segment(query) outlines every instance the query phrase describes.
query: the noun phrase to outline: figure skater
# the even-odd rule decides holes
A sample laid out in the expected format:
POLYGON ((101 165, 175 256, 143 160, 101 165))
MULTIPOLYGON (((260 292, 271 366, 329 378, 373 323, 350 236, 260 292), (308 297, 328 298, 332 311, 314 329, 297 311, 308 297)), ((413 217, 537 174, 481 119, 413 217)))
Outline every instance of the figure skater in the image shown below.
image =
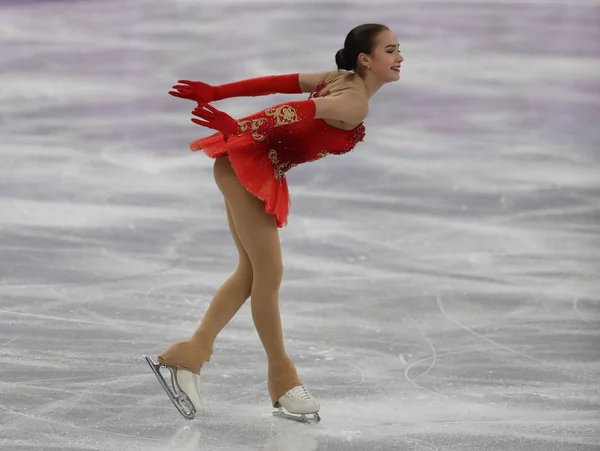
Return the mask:
POLYGON ((265 351, 268 364, 268 388, 275 415, 301 421, 319 421, 319 404, 303 385, 285 349, 280 316, 278 294, 282 278, 283 268, 278 229, 287 224, 289 196, 285 173, 296 165, 317 160, 329 154, 339 155, 349 152, 365 135, 364 120, 367 116, 369 100, 384 84, 399 80, 402 60, 397 38, 386 25, 362 24, 349 31, 343 47, 335 56, 338 70, 319 73, 299 73, 261 77, 215 86, 198 81, 180 80, 169 93, 173 96, 198 102, 193 112, 193 123, 218 131, 213 135, 191 142, 191 151, 202 151, 214 160, 215 181, 224 198, 228 224, 239 255, 238 267, 216 292, 199 327, 188 339, 174 343, 158 356, 158 363, 147 357, 147 361, 172 401, 185 418, 192 420, 202 405, 198 384, 201 367, 210 360, 215 339, 250 296, 253 321, 265 351), (211 106, 211 102, 233 97, 270 95, 274 93, 298 94, 310 93, 308 99, 283 103, 237 120, 211 106), (171 390, 160 372, 162 366, 171 372, 171 390))

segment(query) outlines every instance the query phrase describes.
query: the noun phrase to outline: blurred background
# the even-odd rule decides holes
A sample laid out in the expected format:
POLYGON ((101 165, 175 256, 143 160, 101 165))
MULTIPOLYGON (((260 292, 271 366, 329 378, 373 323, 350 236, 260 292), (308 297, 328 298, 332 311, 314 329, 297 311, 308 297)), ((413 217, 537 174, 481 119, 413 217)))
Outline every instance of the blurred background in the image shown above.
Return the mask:
MULTIPOLYGON (((600 449, 600 364, 600 2, 596 0, 281 1, 132 0, 2 0, 0 4, 0 444, 2 450, 379 450, 474 450, 583 451, 600 449), (322 403, 321 424, 305 426, 272 418, 266 387, 266 361, 246 305, 219 337, 211 363, 202 370, 202 388, 208 408, 194 422, 184 423, 142 360, 194 331, 214 292, 235 267, 237 256, 227 228, 223 202, 212 176, 212 160, 188 150, 188 143, 210 132, 189 122, 194 104, 166 94, 180 78, 219 84, 256 76, 335 69, 334 56, 352 27, 365 22, 385 23, 397 34, 404 59, 400 82, 384 86, 371 102, 365 141, 349 154, 293 168, 288 174, 292 205, 288 226, 281 230, 285 272, 280 301, 288 351, 297 364, 300 376, 322 403)), ((238 118, 291 97, 275 95, 269 97, 226 99, 215 106, 238 118)))

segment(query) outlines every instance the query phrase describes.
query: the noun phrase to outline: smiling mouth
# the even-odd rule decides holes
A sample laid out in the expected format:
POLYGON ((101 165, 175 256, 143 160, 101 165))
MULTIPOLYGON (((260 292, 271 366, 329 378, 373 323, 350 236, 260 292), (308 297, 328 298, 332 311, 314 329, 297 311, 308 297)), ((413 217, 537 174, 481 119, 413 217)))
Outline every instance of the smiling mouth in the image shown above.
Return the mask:
POLYGON ((400 72, 401 66, 396 66, 392 67, 392 70, 398 72, 400 72))

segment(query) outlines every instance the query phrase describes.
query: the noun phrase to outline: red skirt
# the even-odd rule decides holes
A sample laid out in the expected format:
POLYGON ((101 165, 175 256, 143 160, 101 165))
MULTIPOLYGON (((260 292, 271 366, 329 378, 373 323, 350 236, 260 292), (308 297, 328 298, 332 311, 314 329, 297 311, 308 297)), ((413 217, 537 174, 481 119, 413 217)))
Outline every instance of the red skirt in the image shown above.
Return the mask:
POLYGON ((231 164, 241 184, 252 194, 263 201, 265 212, 275 216, 277 227, 281 228, 287 224, 287 218, 291 204, 286 179, 284 175, 277 177, 277 170, 270 160, 268 155, 269 151, 264 144, 254 139, 250 133, 245 133, 241 135, 230 135, 227 141, 223 141, 223 136, 220 132, 194 141, 189 145, 192 151, 202 150, 208 157, 215 158, 224 155, 228 155, 231 164))

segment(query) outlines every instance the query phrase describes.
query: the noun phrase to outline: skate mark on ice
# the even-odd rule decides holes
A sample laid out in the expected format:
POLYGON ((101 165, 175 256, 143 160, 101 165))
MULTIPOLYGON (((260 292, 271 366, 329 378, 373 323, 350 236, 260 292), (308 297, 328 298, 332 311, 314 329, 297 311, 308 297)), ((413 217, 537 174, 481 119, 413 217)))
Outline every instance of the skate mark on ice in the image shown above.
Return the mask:
POLYGON ((9 339, 9 340, 5 342, 0 345, 0 348, 2 348, 6 346, 16 340, 16 338, 13 338, 9 339))
MULTIPOLYGON (((161 268, 155 270, 134 274, 124 277, 131 278, 149 275, 155 275, 167 272, 174 269, 179 269, 180 266, 184 259, 183 257, 176 257, 167 265, 161 268)), ((127 260, 111 253, 104 247, 100 253, 108 258, 109 258, 122 263, 129 264, 136 260, 132 259, 127 260)), ((121 281, 121 279, 118 279, 114 281, 121 281)))
POLYGON ((352 387, 357 386, 361 384, 365 381, 365 377, 363 373, 357 365, 342 359, 332 356, 331 358, 338 361, 344 363, 353 368, 354 368, 359 375, 360 377, 360 381, 349 384, 339 384, 335 386, 339 387, 352 387))
POLYGON ((11 414, 31 420, 36 420, 42 422, 60 426, 64 426, 80 430, 101 433, 99 434, 110 435, 120 437, 132 438, 132 439, 149 441, 155 443, 164 443, 163 441, 138 435, 132 435, 114 432, 75 425, 71 423, 58 421, 19 412, 0 405, 0 409, 11 414))
POLYGON ((412 437, 409 438, 409 439, 416 442, 423 443, 430 446, 434 451, 439 451, 439 449, 432 443, 428 441, 412 437))
POLYGON ((101 286, 112 283, 121 282, 127 282, 148 276, 155 276, 169 271, 172 269, 177 269, 176 265, 170 265, 167 267, 159 268, 155 270, 151 271, 131 274, 126 276, 101 278, 97 277, 92 277, 88 280, 84 281, 76 281, 56 283, 33 283, 29 284, 9 283, 1 283, 0 286, 8 288, 19 289, 46 289, 60 287, 75 287, 84 288, 97 286, 101 286))
MULTIPOLYGON (((421 389, 426 390, 426 389, 415 382, 409 375, 410 370, 414 367, 433 359, 433 355, 412 363, 405 371, 405 378, 412 384, 421 389)), ((453 351, 445 353, 440 354, 436 354, 436 359, 448 356, 455 355, 483 352, 487 352, 496 348, 486 348, 470 350, 465 350, 453 351)), ((429 391, 436 392, 434 389, 429 389, 429 391)))
MULTIPOLYGON (((363 373, 360 368, 356 365, 350 362, 337 357, 336 358, 335 352, 335 348, 331 349, 325 349, 320 351, 316 351, 315 354, 319 356, 324 358, 324 360, 331 361, 335 360, 339 362, 343 363, 355 369, 360 376, 360 381, 352 383, 348 385, 344 384, 337 384, 333 387, 351 387, 356 386, 361 384, 365 381, 365 377, 363 373)), ((315 347, 310 347, 311 351, 315 351, 315 347)))
MULTIPOLYGON (((151 287, 145 292, 144 296, 144 300, 146 303, 151 301, 149 298, 154 292, 158 290, 167 289, 173 287, 180 287, 183 285, 182 284, 174 282, 170 282, 166 283, 163 283, 155 285, 151 287)), ((182 296, 175 293, 172 295, 178 297, 182 296)), ((164 296, 167 297, 169 296, 168 293, 163 293, 164 296)))
POLYGON ((428 344, 432 351, 432 356, 414 363, 407 367, 404 372, 404 375, 407 381, 418 388, 422 390, 428 390, 417 383, 413 379, 418 379, 428 373, 433 367, 436 361, 438 356, 434 346, 429 339, 424 333, 414 320, 410 317, 408 317, 415 326, 419 332, 424 338, 428 344), (428 362, 430 359, 432 362, 427 369, 418 376, 414 378, 410 377, 409 373, 412 368, 420 363, 428 362))
MULTIPOLYGON (((33 283, 29 284, 9 283, 1 282, 0 286, 15 289, 51 289, 59 287, 81 287, 83 288, 96 286, 100 285, 101 286, 112 283, 123 282, 129 282, 141 278, 152 276, 157 276, 178 268, 184 258, 180 258, 173 261, 168 265, 154 270, 141 272, 122 276, 101 278, 93 276, 89 280, 83 281, 76 281, 57 283, 33 283)), ((38 260, 42 263, 47 263, 43 260, 38 260)))
POLYGON ((107 247, 103 247, 101 250, 101 255, 124 264, 131 264, 132 259, 128 260, 126 260, 120 257, 109 252, 106 248, 107 247))
MULTIPOLYGON (((114 377, 110 378, 98 379, 91 376, 64 376, 66 377, 49 378, 37 379, 27 380, 23 381, 29 383, 52 382, 68 382, 82 380, 95 381, 93 382, 100 381, 104 381, 116 379, 114 377)), ((117 377, 121 379, 121 376, 117 377)), ((20 381, 16 383, 21 383, 20 381)), ((11 382, 14 383, 16 382, 11 382)))
POLYGON ((16 201, 9 201, 8 203, 11 208, 28 224, 26 225, 30 225, 34 224, 34 222, 33 218, 28 215, 23 213, 23 211, 15 206, 16 201))
POLYGON ((0 381, 0 384, 5 386, 17 388, 24 388, 34 390, 48 391, 55 392, 65 393, 77 396, 81 393, 75 391, 56 388, 39 386, 16 382, 10 382, 0 381))
MULTIPOLYGON (((264 381, 248 385, 241 388, 227 390, 227 396, 226 400, 229 399, 233 400, 236 402, 243 401, 249 399, 255 398, 257 396, 257 392, 253 392, 249 394, 242 396, 235 396, 239 393, 248 393, 249 389, 256 390, 267 387, 267 380, 265 379, 264 381)), ((217 384, 222 386, 226 384, 217 384)), ((208 396, 207 399, 211 399, 208 396)))
MULTIPOLYGON (((113 323, 109 323, 97 322, 88 320, 67 318, 62 317, 21 312, 12 311, 8 310, 0 309, 0 313, 33 318, 53 320, 58 321, 62 321, 74 323, 95 325, 114 328, 115 327, 121 328, 122 324, 120 325, 116 325, 113 323)), ((132 324, 126 324, 129 326, 135 326, 132 324)), ((140 325, 139 327, 145 327, 140 325)))
POLYGON ((574 312, 575 312, 580 319, 584 322, 589 322, 589 320, 585 318, 579 309, 578 305, 580 300, 579 298, 575 298, 572 302, 574 312))
POLYGON ((533 361, 547 365, 550 365, 550 363, 542 360, 508 347, 497 342, 474 331, 467 326, 462 325, 462 324, 447 314, 444 307, 443 302, 440 296, 438 294, 437 299, 438 306, 442 314, 450 321, 462 329, 476 337, 482 340, 486 341, 491 344, 498 348, 502 349, 514 354, 518 355, 527 359, 533 361))
POLYGON ((433 344, 427 335, 423 331, 412 317, 408 316, 408 319, 412 322, 419 332, 423 337, 429 346, 432 352, 431 363, 427 369, 419 375, 413 378, 413 380, 419 379, 428 373, 435 365, 437 356, 437 352, 433 344))
MULTIPOLYGON (((53 400, 44 405, 31 410, 40 418, 55 416, 58 411, 62 415, 72 411, 76 407, 80 406, 82 400, 86 397, 86 408, 94 405, 111 408, 111 403, 105 398, 115 396, 115 390, 112 390, 104 384, 99 385, 97 379, 93 379, 81 389, 77 391, 55 390, 53 391, 61 391, 75 396, 53 400)), ((118 398, 130 398, 134 400, 139 400, 139 395, 131 394, 124 394, 118 393, 118 398)), ((119 381, 119 388, 123 386, 122 381, 119 381)))
POLYGON ((365 381, 365 377, 363 373, 357 365, 350 362, 345 361, 343 360, 339 360, 349 365, 355 369, 358 373, 360 376, 360 381, 354 383, 350 385, 347 385, 348 387, 357 386, 361 384, 365 381))
POLYGON ((103 326, 109 326, 114 327, 114 325, 110 323, 104 323, 86 320, 80 319, 74 319, 54 316, 29 313, 12 311, 8 310, 0 309, 0 313, 3 313, 12 315, 28 317, 33 318, 53 320, 84 324, 98 325, 103 326))
MULTIPOLYGON (((79 324, 86 324, 100 326, 108 328, 116 328, 122 331, 124 326, 131 328, 147 329, 149 325, 122 321, 118 323, 112 322, 103 322, 86 320, 82 319, 68 318, 58 316, 44 315, 0 309, 0 313, 3 313, 11 315, 50 320, 67 322, 79 324)), ((154 330, 168 331, 172 331, 170 327, 157 324, 152 325, 154 330)), ((103 298, 98 298, 93 300, 95 301, 103 298)))
MULTIPOLYGON (((107 406, 107 404, 97 400, 93 399, 93 395, 101 395, 106 392, 96 390, 96 384, 89 384, 75 396, 70 399, 67 399, 60 402, 64 408, 61 413, 64 414, 71 411, 75 408, 79 406, 84 397, 87 397, 87 405, 95 404, 102 406, 107 406)), ((48 412, 51 413, 52 409, 48 412)))

